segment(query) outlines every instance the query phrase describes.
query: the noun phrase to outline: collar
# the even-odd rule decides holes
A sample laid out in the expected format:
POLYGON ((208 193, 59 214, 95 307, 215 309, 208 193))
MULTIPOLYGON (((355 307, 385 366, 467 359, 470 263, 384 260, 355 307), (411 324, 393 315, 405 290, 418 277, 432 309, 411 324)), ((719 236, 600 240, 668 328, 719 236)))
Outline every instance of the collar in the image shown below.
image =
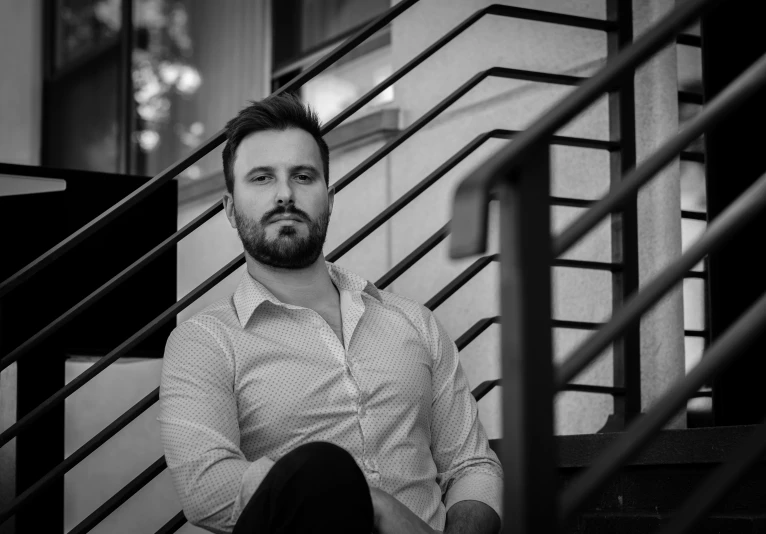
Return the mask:
MULTIPOLYGON (((289 306, 280 301, 262 284, 253 278, 246 268, 233 296, 234 305, 241 327, 244 328, 257 308, 266 301, 278 306, 289 306)), ((336 265, 325 262, 331 279, 339 291, 363 292, 381 302, 380 291, 370 282, 355 273, 336 265)))

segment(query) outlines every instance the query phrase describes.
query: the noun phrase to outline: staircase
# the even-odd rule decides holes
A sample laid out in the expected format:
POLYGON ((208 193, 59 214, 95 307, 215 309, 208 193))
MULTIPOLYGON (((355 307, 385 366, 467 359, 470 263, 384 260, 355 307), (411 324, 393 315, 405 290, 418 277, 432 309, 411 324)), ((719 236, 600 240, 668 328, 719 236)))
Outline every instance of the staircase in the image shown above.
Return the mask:
MULTIPOLYGON (((598 62, 573 73, 494 65, 414 99, 419 116, 331 184, 336 194, 359 186, 376 164, 398 152, 419 171, 423 143, 457 145, 439 136, 439 126, 450 113, 486 114, 469 99, 495 82, 534 83, 554 88, 553 105, 525 128, 496 128, 480 133, 404 188, 375 216, 345 235, 337 236, 326 259, 341 262, 379 229, 412 235, 397 246, 407 250, 374 280, 377 286, 413 295, 427 287, 431 296, 421 300, 436 311, 463 288, 499 301, 500 312, 460 318, 470 323, 454 336, 461 351, 484 350, 491 331, 500 337, 502 384, 496 374, 478 379, 474 394, 485 417, 489 401, 496 403, 488 416, 502 418, 503 440, 492 440, 506 469, 505 526, 506 532, 764 532, 764 425, 662 430, 668 422, 676 427, 689 398, 709 399, 711 378, 754 341, 766 321, 764 296, 731 329, 685 328, 665 341, 700 338, 710 345, 700 363, 648 406, 644 396, 651 385, 641 377, 648 365, 639 340, 648 337, 639 322, 656 320, 647 312, 682 280, 706 280, 711 274, 696 267, 756 218, 766 203, 766 178, 749 177, 753 185, 730 209, 720 209, 706 234, 648 281, 641 278, 639 189, 651 190, 650 180, 673 160, 701 163, 718 154, 697 151, 698 139, 761 94, 766 83, 766 60, 759 58, 747 72, 709 100, 677 136, 671 136, 651 154, 643 154, 636 113, 642 111, 634 77, 637 68, 672 42, 699 48, 700 38, 684 31, 701 16, 726 8, 713 0, 688 0, 636 38, 630 3, 607 0, 604 19, 496 4, 472 13, 324 126, 327 135, 372 99, 431 60, 444 61, 444 51, 475 25, 505 19, 598 33, 606 42, 606 66, 598 62), (609 290, 608 309, 585 319, 564 317, 551 308, 554 273, 575 269, 604 277, 609 290), (603 198, 558 194, 567 189, 556 180, 557 150, 585 149, 609 162, 603 198), (424 210, 426 190, 446 199, 449 181, 457 184, 450 222, 431 216, 419 226, 407 206, 424 210), (610 253, 594 257, 566 253, 606 218, 611 218, 610 253), (558 415, 598 422, 603 432, 554 437, 554 398, 558 415), (609 136, 584 136, 576 119, 600 107, 608 124, 609 136), (452 258, 471 258, 437 270, 433 252, 448 244, 452 258), (495 267, 499 273, 498 286, 470 284, 495 267), (608 401, 561 402, 572 393, 608 401), (489 227, 490 200, 500 214, 489 227), (557 208, 574 209, 557 221, 557 208), (433 287, 446 271, 451 279, 433 287), (569 331, 568 341, 551 333, 569 331), (470 173, 465 165, 470 160, 478 163, 470 173), (488 146, 502 147, 488 158, 488 146), (597 371, 587 367, 598 357, 597 371), (595 405, 599 416, 587 412, 595 405)), ((41 250, 25 251, 0 283, 2 348, 1 370, 17 362, 21 372, 39 371, 51 353, 61 356, 73 347, 88 353, 88 325, 99 324, 99 311, 117 309, 133 283, 171 257, 178 242, 222 211, 217 202, 180 229, 150 225, 152 235, 124 237, 142 215, 161 213, 174 193, 172 178, 224 142, 221 131, 194 152, 155 177, 124 186, 132 192, 104 196, 73 229, 64 228, 41 250), (43 300, 57 289, 36 285, 61 264, 71 271, 117 252, 126 253, 53 306, 29 322, 5 311, 43 300), (115 241, 136 243, 135 249, 107 248, 115 241)), ((18 457, 37 454, 48 459, 18 479, 18 496, 0 511, 0 524, 15 516, 20 531, 43 531, 46 519, 36 510, 60 496, 65 475, 158 401, 158 389, 149 392, 125 413, 66 458, 38 452, 57 447, 43 437, 53 427, 60 431, 64 400, 119 360, 140 350, 158 350, 176 316, 245 263, 240 254, 179 300, 157 298, 158 309, 144 310, 129 331, 109 332, 109 320, 98 329, 99 343, 112 348, 65 386, 57 370, 31 396, 19 391, 19 420, 0 434, 0 447, 15 439, 18 457)), ((393 21, 423 23, 418 0, 403 0, 276 92, 295 91, 393 21)), ((85 533, 95 528, 166 469, 161 456, 71 530, 85 533)), ((157 533, 189 528, 181 511, 173 510, 157 533)), ((680 93, 680 102, 697 105, 703 101, 699 94, 680 93)), ((35 170, 3 165, 0 173, 24 174, 35 170)), ((707 219, 705 215, 685 209, 681 215, 691 221, 707 219)), ((61 178, 62 171, 39 170, 37 175, 61 178)), ((573 279, 556 274, 558 290, 573 279)), ((689 421, 711 421, 709 411, 689 421)), ((587 238, 574 251, 588 251, 587 238)), ((72 173, 72 183, 88 178, 72 173)))

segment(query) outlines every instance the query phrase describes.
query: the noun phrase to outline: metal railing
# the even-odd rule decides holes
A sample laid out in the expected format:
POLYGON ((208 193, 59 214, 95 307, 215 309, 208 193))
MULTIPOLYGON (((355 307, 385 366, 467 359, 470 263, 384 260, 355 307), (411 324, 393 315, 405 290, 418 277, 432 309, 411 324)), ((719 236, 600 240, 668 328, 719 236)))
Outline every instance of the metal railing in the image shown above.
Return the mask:
MULTIPOLYGON (((501 5, 491 5, 473 14, 342 112, 323 127, 322 134, 327 133, 485 16, 498 16, 612 32, 619 30, 616 22, 501 5)), ((243 254, 230 262, 144 327, 18 421, 0 435, 1 447, 64 401, 67 397, 132 349, 245 262, 243 254)), ((195 150, 193 154, 169 167, 108 210, 0 284, 0 297, 19 288, 37 273, 149 195, 226 140, 222 130, 195 150)), ((21 359, 87 309, 222 210, 222 203, 217 203, 159 244, 30 338, 0 359, 0 370, 21 359)), ((331 186, 335 192, 339 192, 416 133, 487 77, 498 77, 537 82, 575 86, 585 82, 583 77, 496 67, 476 74, 384 146, 331 186)), ((159 391, 155 389, 0 511, 0 524, 34 500, 33 499, 156 402, 159 391)), ((477 137, 328 255, 328 261, 335 261, 378 228, 488 140, 493 139, 510 139, 523 134, 513 130, 493 130, 477 137)), ((343 43, 276 93, 296 90, 415 4, 419 0, 403 0, 343 43)), ((78 525, 72 532, 87 532, 138 491, 165 468, 164 458, 160 458, 78 525)), ((439 230, 391 269, 376 284, 384 289, 448 236, 449 224, 439 230)), ((429 309, 435 309, 484 268, 498 259, 493 255, 479 259, 426 303, 429 309)), ((618 152, 620 143, 554 135, 550 143, 618 152)), ((564 260, 556 264, 562 267, 603 270, 618 273, 624 268, 620 264, 564 260)), ((481 321, 455 340, 461 350, 486 329, 500 319, 492 317, 481 321)), ((567 385, 567 389, 598 394, 625 395, 625 388, 579 385, 567 385)), ((180 512, 166 523, 159 532, 175 532, 186 520, 180 512)), ((481 384, 472 392, 478 400, 500 381, 481 384)), ((594 325, 567 323, 567 327, 590 328, 594 325)), ((573 199, 550 199, 551 202, 565 202, 573 199)))
MULTIPOLYGON (((716 97, 674 137, 627 175, 560 235, 551 238, 549 222, 549 147, 551 136, 667 44, 682 30, 716 4, 716 0, 697 0, 684 3, 518 137, 460 183, 455 195, 453 214, 456 222, 450 249, 454 258, 484 253, 486 249, 488 205, 492 198, 500 198, 501 310, 504 318, 501 331, 503 388, 503 439, 501 455, 505 470, 515 475, 506 479, 504 502, 505 529, 513 533, 556 532, 582 508, 588 500, 660 430, 713 374, 727 367, 766 324, 766 295, 762 296, 744 315, 709 347, 700 363, 644 416, 636 419, 601 458, 558 494, 553 470, 556 465, 553 444, 553 396, 587 367, 606 347, 639 322, 641 316, 687 275, 690 269, 766 208, 766 174, 711 223, 701 238, 663 272, 639 290, 619 310, 560 365, 554 367, 551 356, 551 268, 556 258, 567 251, 606 217, 635 200, 636 191, 683 151, 688 145, 766 87, 766 55, 760 59, 716 97)), ((766 449, 766 427, 759 428, 732 460, 718 469, 685 504, 664 533, 689 531, 766 449)))

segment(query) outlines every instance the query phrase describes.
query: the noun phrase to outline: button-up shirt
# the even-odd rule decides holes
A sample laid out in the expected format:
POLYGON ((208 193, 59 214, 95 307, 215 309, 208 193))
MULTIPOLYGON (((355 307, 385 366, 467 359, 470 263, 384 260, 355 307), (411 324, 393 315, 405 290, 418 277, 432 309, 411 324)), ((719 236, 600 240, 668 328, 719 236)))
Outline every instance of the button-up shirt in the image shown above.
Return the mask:
POLYGON ((246 272, 232 297, 222 299, 176 327, 166 345, 160 392, 160 425, 167 463, 188 521, 214 532, 229 532, 274 462, 298 446, 314 441, 328 441, 345 448, 353 457, 370 484, 392 495, 438 531, 444 528, 447 509, 456 502, 470 500, 482 501, 501 514, 502 470, 478 417, 477 408, 459 361, 457 349, 433 314, 419 303, 382 290, 349 271, 328 263, 329 274, 340 295, 343 342, 316 311, 283 303, 246 272))

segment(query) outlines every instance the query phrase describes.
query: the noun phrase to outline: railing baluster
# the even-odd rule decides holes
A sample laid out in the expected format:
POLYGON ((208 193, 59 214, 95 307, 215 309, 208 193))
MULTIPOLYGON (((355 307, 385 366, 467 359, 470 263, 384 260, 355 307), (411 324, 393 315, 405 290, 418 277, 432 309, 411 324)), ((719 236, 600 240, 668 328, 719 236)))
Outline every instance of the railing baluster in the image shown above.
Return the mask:
POLYGON ((501 331, 501 354, 503 387, 502 406, 503 434, 501 459, 506 473, 503 502, 504 532, 527 534, 557 531, 558 525, 555 509, 556 480, 553 441, 553 402, 551 324, 551 277, 549 188, 550 176, 549 150, 546 146, 526 156, 522 167, 513 174, 504 177, 499 194, 500 201, 501 309, 503 320, 501 331))

